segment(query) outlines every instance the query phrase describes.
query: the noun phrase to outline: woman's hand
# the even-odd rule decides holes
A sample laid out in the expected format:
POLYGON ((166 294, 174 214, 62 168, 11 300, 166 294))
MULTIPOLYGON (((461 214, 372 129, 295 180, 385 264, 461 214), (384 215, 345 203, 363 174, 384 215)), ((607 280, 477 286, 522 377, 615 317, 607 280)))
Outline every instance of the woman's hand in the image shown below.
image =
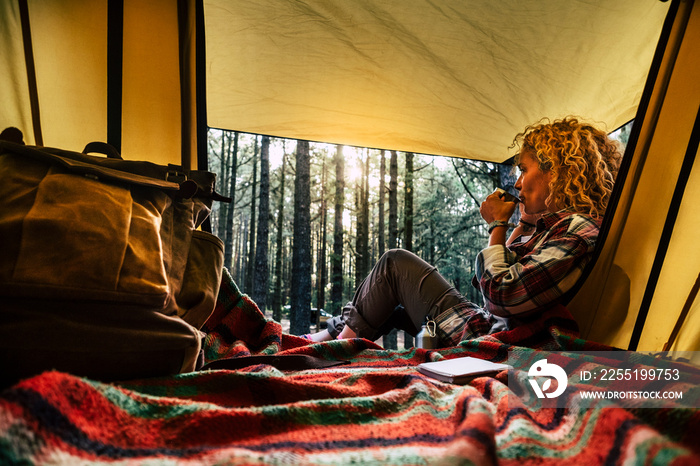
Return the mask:
POLYGON ((494 221, 503 221, 505 225, 500 225, 491 229, 489 233, 489 246, 498 245, 505 245, 506 241, 507 223, 514 212, 516 205, 514 202, 507 202, 502 199, 500 191, 496 191, 485 198, 480 207, 480 213, 483 219, 489 224, 494 221))
POLYGON ((500 197, 500 193, 498 191, 494 191, 481 203, 480 210, 480 214, 487 224, 497 220, 508 221, 514 213, 516 206, 515 202, 506 202, 500 197))

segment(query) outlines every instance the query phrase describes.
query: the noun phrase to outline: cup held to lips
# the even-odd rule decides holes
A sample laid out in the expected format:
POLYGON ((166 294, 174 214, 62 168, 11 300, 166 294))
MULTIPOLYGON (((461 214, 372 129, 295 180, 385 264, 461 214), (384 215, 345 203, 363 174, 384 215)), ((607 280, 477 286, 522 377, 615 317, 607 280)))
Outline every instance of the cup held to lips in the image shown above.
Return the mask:
POLYGON ((506 202, 512 202, 516 203, 516 204, 520 202, 520 199, 501 188, 496 188, 496 192, 500 193, 499 194, 499 197, 506 202))

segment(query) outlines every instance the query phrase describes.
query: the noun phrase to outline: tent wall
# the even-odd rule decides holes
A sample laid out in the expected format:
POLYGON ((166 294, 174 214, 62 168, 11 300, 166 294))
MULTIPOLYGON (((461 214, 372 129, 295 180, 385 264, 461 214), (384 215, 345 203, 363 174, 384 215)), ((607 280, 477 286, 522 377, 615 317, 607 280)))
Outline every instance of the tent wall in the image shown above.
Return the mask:
POLYGON ((18 2, 0 2, 0 67, 3 71, 0 75, 0 84, 2 104, 0 114, 0 130, 8 126, 15 126, 23 130, 26 140, 33 144, 36 140, 33 129, 29 84, 22 37, 22 27, 18 2))
POLYGON ((543 117, 558 118, 572 114, 604 124, 611 131, 633 119, 668 5, 658 0, 566 0, 438 0, 303 0, 259 0, 253 1, 205 0, 207 39, 207 81, 209 126, 308 140, 502 162, 514 154, 507 149, 515 134, 543 117))
POLYGON ((0 112, 0 127, 17 126, 23 131, 27 143, 82 150, 86 143, 94 140, 107 141, 121 148, 124 157, 130 159, 147 159, 158 163, 197 164, 197 118, 204 118, 197 114, 195 57, 197 13, 202 14, 201 3, 193 0, 151 0, 147 2, 136 0, 13 0, 0 2, 0 63, 5 71, 0 78, 3 108, 0 112), (27 72, 28 59, 34 59, 38 108, 31 106, 31 71, 27 72), (32 48, 24 52, 30 42, 32 48))
MULTIPOLYGON (((697 150, 698 130, 696 120, 700 105, 700 8, 692 1, 674 1, 673 21, 668 30, 668 39, 660 50, 658 72, 650 79, 649 99, 635 124, 633 152, 625 155, 629 168, 608 237, 595 269, 570 305, 582 327, 584 337, 621 347, 644 350, 662 350, 700 270, 700 250, 697 246, 696 234, 699 215, 697 204, 699 168, 693 163, 697 150)), ((691 312, 675 349, 698 349, 698 314, 691 312)))

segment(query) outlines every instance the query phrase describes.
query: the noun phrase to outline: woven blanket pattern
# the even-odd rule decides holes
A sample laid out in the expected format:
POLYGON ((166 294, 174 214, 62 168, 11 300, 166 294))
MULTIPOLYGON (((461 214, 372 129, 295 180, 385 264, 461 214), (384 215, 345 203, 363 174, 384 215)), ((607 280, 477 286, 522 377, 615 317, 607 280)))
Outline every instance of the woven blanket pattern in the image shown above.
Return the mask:
POLYGON ((420 374, 414 366, 422 362, 468 355, 503 363, 510 352, 566 358, 565 351, 605 349, 576 337, 575 326, 563 307, 553 310, 525 329, 463 342, 458 346, 432 351, 420 349, 385 350, 370 341, 359 339, 314 344, 283 332, 279 323, 266 319, 254 303, 239 291, 226 273, 216 310, 206 324, 205 361, 260 355, 304 354, 329 360, 347 360, 350 364, 327 368, 283 372, 267 364, 258 364, 236 370, 215 370, 107 384, 58 372, 48 372, 26 380, 0 393, 0 465, 60 464, 171 465, 375 464, 380 465, 428 464, 613 464, 700 464, 697 434, 700 430, 700 418, 696 410, 668 409, 625 409, 602 399, 594 409, 528 408, 508 386, 506 370, 493 377, 478 377, 465 386, 443 383, 420 374))

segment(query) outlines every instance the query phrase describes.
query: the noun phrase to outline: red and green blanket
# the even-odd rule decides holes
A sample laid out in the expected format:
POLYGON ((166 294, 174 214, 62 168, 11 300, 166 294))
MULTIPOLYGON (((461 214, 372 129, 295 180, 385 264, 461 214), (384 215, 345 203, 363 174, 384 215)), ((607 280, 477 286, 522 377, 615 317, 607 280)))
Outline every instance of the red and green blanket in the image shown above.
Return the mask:
POLYGON ((226 273, 216 309, 206 325, 205 362, 265 355, 279 356, 304 355, 348 364, 316 369, 284 370, 263 362, 241 368, 209 370, 169 377, 108 384, 51 371, 26 380, 0 393, 0 465, 60 464, 171 465, 182 464, 377 464, 700 464, 700 416, 696 409, 627 409, 602 399, 593 409, 528 408, 509 387, 505 370, 494 377, 478 377, 465 386, 443 383, 420 374, 415 367, 421 362, 468 355, 503 363, 510 352, 561 355, 567 351, 612 350, 577 338, 575 325, 564 308, 554 309, 526 327, 433 351, 420 349, 388 350, 362 339, 313 344, 283 332, 279 323, 266 319, 254 303, 240 292, 226 273))

